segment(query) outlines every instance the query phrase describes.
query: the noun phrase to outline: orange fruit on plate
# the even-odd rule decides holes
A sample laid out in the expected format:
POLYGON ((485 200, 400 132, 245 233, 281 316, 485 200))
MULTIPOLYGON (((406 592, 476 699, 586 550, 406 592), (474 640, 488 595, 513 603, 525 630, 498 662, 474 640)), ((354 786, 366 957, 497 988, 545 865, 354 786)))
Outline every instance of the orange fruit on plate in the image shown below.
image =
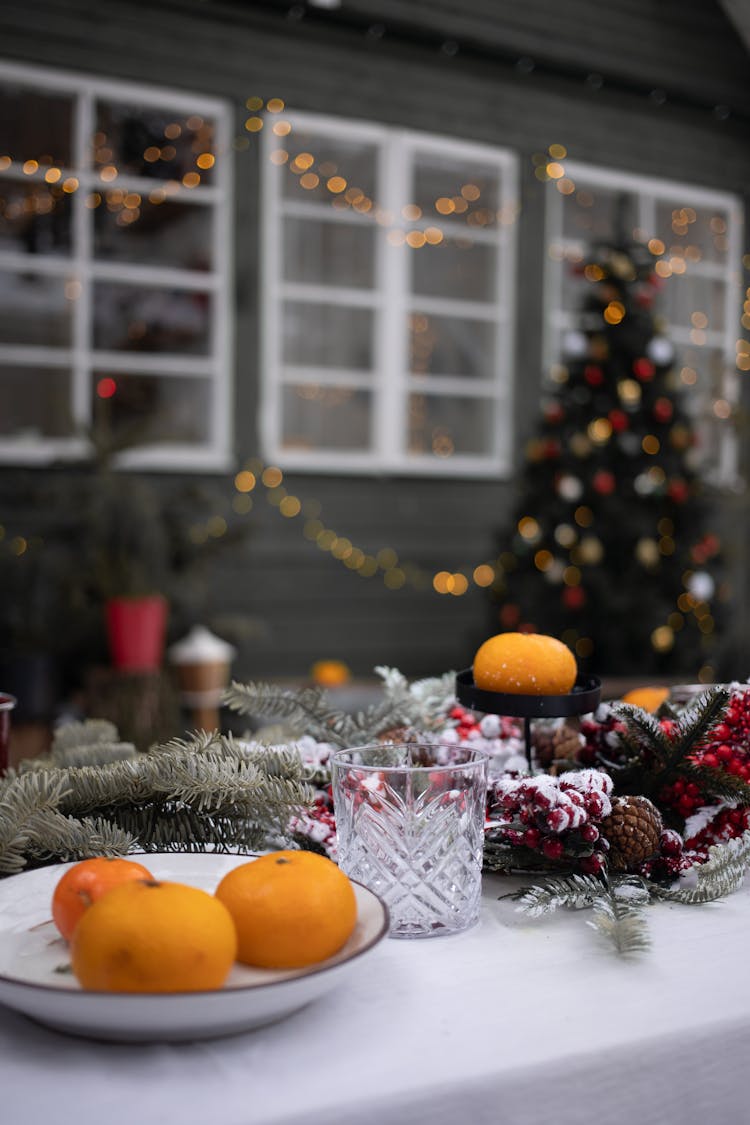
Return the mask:
POLYGON ((299 968, 324 960, 338 951, 346 942, 353 931, 357 920, 357 905, 354 890, 347 876, 328 858, 308 851, 278 851, 239 866, 223 877, 215 892, 217 899, 226 906, 234 920, 238 936, 238 960, 251 965, 269 968, 299 968))
POLYGON ((237 936, 232 918, 222 903, 206 891, 178 883, 150 879, 127 882, 111 890, 85 912, 74 932, 71 944, 73 972, 83 989, 130 993, 170 993, 219 989, 224 983, 236 958, 237 936))
POLYGON ((644 687, 635 689, 624 694, 621 701, 639 707, 644 710, 653 713, 657 711, 662 703, 666 701, 670 693, 669 689, 664 687, 644 687))
POLYGON ((561 642, 553 637, 541 634, 506 632, 491 637, 480 646, 474 658, 473 675, 475 686, 483 690, 512 694, 543 695, 559 695, 569 693, 574 686, 577 674, 577 665, 573 653, 561 642))
POLYGON ((56 884, 52 899, 52 914, 55 925, 66 941, 70 941, 75 927, 86 910, 112 888, 130 880, 153 878, 151 872, 140 863, 120 857, 107 857, 99 856, 81 861, 67 870, 56 884))

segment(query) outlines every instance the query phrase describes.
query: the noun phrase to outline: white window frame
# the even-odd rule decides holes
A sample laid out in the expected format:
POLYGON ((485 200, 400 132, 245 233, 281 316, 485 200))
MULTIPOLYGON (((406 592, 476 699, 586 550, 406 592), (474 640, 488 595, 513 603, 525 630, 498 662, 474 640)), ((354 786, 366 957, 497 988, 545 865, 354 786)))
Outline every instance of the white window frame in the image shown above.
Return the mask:
MULTIPOLYGON (((269 156, 281 144, 270 128, 264 128, 262 187, 262 305, 260 430, 264 457, 289 471, 492 478, 511 475, 513 467, 513 372, 515 331, 517 156, 509 150, 425 133, 396 129, 371 123, 291 111, 283 115, 293 129, 332 138, 370 142, 380 148, 377 178, 378 208, 397 216, 410 200, 407 196, 413 155, 430 152, 491 165, 498 170, 498 208, 514 215, 514 221, 489 230, 470 229, 472 239, 497 246, 497 298, 491 303, 419 296, 407 286, 409 248, 390 245, 384 233, 376 242, 374 288, 368 291, 285 282, 282 276, 282 228, 285 216, 314 217, 332 222, 376 223, 375 215, 335 209, 322 202, 284 199, 280 184, 288 169, 273 163, 269 156), (372 374, 286 365, 282 361, 282 311, 285 298, 312 302, 333 301, 349 307, 372 308, 376 319, 372 374), (369 390, 373 396, 372 444, 370 450, 297 450, 285 448, 282 441, 282 392, 284 385, 306 381, 369 390), (409 371, 407 319, 411 310, 489 320, 495 323, 496 370, 493 381, 478 377, 420 376, 418 387, 409 371), (406 427, 410 389, 435 395, 483 398, 492 412, 493 447, 485 454, 439 457, 408 453, 406 427)), ((466 225, 440 217, 438 221, 426 217, 407 224, 413 230, 437 224, 446 234, 467 234, 466 225)))
MULTIPOLYGON (((740 198, 728 192, 704 188, 655 177, 627 173, 614 169, 566 160, 564 164, 565 176, 575 184, 576 190, 601 188, 629 193, 636 202, 635 227, 646 233, 646 238, 656 237, 656 204, 665 201, 675 205, 717 209, 727 216, 728 247, 724 262, 690 261, 686 272, 718 281, 726 287, 725 322, 722 331, 706 331, 705 345, 722 351, 724 359, 722 380, 717 392, 734 407, 739 401, 741 389, 735 350, 738 333, 742 270, 743 208, 740 198)), ((583 240, 563 237, 563 211, 565 199, 552 182, 547 187, 546 208, 546 256, 545 260, 543 356, 545 373, 561 360, 557 349, 561 331, 577 327, 577 313, 564 311, 561 297, 566 253, 586 253, 587 243, 583 240)), ((738 485, 739 440, 736 426, 728 419, 712 429, 717 436, 715 448, 708 450, 699 471, 707 483, 731 487, 738 485)), ((687 328, 667 322, 666 334, 679 350, 681 346, 694 346, 687 328)))
MULTIPOLYGON (((41 274, 70 277, 82 283, 82 291, 74 306, 71 348, 0 344, 0 362, 32 367, 42 362, 71 368, 71 411, 75 425, 83 433, 91 422, 92 374, 103 367, 109 372, 145 373, 160 377, 194 377, 209 381, 211 398, 211 427, 206 442, 150 444, 121 453, 116 461, 124 467, 170 471, 225 470, 230 464, 233 349, 232 270, 232 117, 227 101, 157 86, 142 85, 0 60, 0 81, 16 82, 31 89, 74 97, 74 114, 72 143, 73 167, 61 169, 63 177, 76 176, 80 186, 72 195, 72 252, 70 256, 0 252, 0 270, 32 270, 41 274), (87 164, 86 147, 94 131, 94 108, 96 98, 153 109, 206 115, 215 124, 216 158, 212 184, 181 190, 179 200, 188 206, 200 203, 211 207, 212 270, 206 272, 147 264, 98 261, 93 256, 93 211, 85 207, 86 194, 103 186, 98 172, 87 164), (153 354, 95 350, 92 338, 92 283, 109 279, 140 285, 211 293, 212 300, 208 355, 198 357, 164 353, 153 354)), ((79 437, 60 439, 0 439, 0 464, 41 464, 78 457, 87 451, 87 443, 79 437)), ((153 190, 158 181, 120 172, 116 187, 143 193, 153 190)), ((44 182, 44 169, 26 176, 16 161, 0 177, 18 182, 44 182)))

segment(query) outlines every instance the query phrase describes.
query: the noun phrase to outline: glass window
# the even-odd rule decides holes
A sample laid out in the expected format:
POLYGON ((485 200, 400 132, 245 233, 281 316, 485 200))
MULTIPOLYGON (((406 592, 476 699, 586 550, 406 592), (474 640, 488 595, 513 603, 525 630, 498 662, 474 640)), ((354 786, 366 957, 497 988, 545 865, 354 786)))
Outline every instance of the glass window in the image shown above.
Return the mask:
POLYGON ((737 483, 737 445, 734 416, 739 398, 738 362, 745 358, 737 354, 742 216, 741 200, 729 194, 565 161, 564 176, 548 184, 548 275, 545 338, 545 363, 553 380, 568 356, 574 356, 586 330, 581 313, 589 286, 582 268, 587 251, 601 241, 629 241, 642 244, 644 256, 653 262, 656 295, 649 307, 662 334, 668 338, 676 356, 674 375, 685 392, 683 401, 693 420, 698 439, 693 461, 707 480, 725 485, 737 483))
POLYGON ((512 304, 515 245, 516 161, 506 150, 348 121, 290 114, 264 132, 266 243, 263 322, 266 326, 264 365, 264 440, 267 457, 291 469, 494 476, 511 470, 512 304))
POLYGON ((19 462, 80 454, 80 437, 92 424, 96 399, 104 397, 119 435, 139 434, 128 461, 145 468, 188 469, 226 465, 229 454, 229 405, 226 393, 230 350, 228 201, 230 113, 225 103, 166 90, 145 96, 140 87, 31 66, 0 62, 0 460, 19 462))

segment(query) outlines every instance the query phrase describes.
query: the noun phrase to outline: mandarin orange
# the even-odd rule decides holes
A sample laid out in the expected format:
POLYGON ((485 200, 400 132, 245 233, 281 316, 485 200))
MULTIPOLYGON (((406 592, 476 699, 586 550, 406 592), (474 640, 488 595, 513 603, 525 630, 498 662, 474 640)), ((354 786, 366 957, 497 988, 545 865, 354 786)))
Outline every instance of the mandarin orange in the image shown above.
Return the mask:
POLYGON ((669 688, 652 686, 634 689, 624 694, 621 701, 641 708, 646 711, 654 713, 658 710, 662 703, 668 699, 670 693, 669 688))
POLYGON ((205 891, 183 884, 149 879, 125 883, 111 890, 85 912, 74 932, 71 944, 73 973, 84 989, 119 992, 167 993, 212 990, 222 987, 235 961, 237 946, 237 934, 230 914, 221 902, 205 891))
POLYGON ((355 928, 357 917, 356 897, 349 878, 330 860, 318 854, 305 851, 278 851, 241 865, 224 876, 215 892, 217 899, 225 904, 235 922, 238 936, 238 959, 247 964, 270 968, 298 968, 324 960, 341 949, 355 928))
POLYGON ((68 869, 58 881, 53 892, 51 909, 54 923, 66 941, 70 941, 75 928, 85 911, 108 891, 114 887, 131 880, 152 878, 151 872, 141 863, 121 857, 108 857, 100 856, 83 860, 68 869))
POLYGON ((507 632, 492 636, 480 646, 474 658, 473 675, 475 686, 484 690, 512 694, 545 695, 558 695, 570 692, 576 680, 577 667, 574 655, 563 643, 548 635, 507 632))

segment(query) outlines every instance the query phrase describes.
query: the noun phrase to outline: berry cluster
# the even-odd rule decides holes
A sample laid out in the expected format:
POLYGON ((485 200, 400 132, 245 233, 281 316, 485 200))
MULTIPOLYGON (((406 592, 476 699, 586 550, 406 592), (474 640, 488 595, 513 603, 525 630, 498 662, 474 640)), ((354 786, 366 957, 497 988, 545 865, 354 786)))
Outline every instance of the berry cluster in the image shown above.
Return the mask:
POLYGON ((619 732, 624 729, 624 724, 616 718, 611 708, 606 704, 601 704, 592 715, 583 717, 580 724, 580 729, 585 741, 577 755, 577 759, 583 765, 596 768, 600 763, 616 761, 621 754, 619 732))
POLYGON ((639 869, 639 874, 658 882, 668 884, 674 881, 682 872, 686 870, 699 860, 698 856, 686 849, 684 840, 680 833, 672 829, 666 829, 661 833, 658 854, 643 863, 639 869))
POLYGON ((505 739, 518 738, 521 732, 519 722, 510 717, 488 714, 479 718, 471 711, 456 703, 451 709, 448 716, 452 726, 461 741, 472 741, 479 738, 488 739, 505 739))
POLYGON ((579 871, 589 874, 597 874, 605 867, 605 854, 609 846, 600 831, 599 822, 611 812, 612 779, 606 774, 595 770, 569 771, 557 778, 544 775, 519 779, 499 779, 491 789, 488 811, 488 830, 495 841, 519 850, 519 866, 528 866, 535 856, 548 863, 565 866, 573 862, 579 871))

